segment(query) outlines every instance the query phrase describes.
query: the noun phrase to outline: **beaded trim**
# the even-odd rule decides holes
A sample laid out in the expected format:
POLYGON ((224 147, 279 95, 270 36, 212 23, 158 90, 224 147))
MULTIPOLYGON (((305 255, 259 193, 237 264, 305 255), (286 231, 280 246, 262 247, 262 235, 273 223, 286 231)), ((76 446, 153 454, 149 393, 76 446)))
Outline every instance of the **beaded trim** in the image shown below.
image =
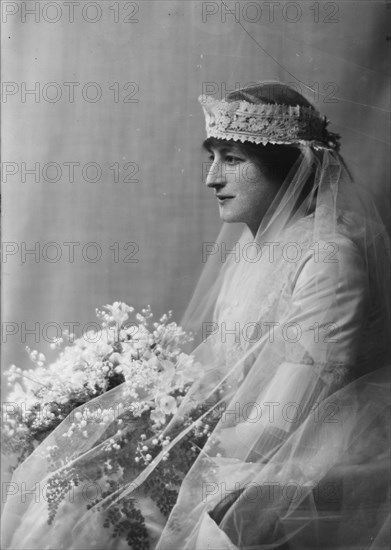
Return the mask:
POLYGON ((322 116, 315 110, 308 107, 273 104, 255 104, 242 100, 228 102, 224 100, 218 100, 210 96, 202 95, 198 98, 205 113, 207 137, 211 137, 242 142, 251 142, 264 145, 268 143, 277 144, 308 144, 317 149, 331 149, 338 150, 340 145, 338 139, 340 135, 329 132, 326 128, 329 123, 326 117, 322 116))

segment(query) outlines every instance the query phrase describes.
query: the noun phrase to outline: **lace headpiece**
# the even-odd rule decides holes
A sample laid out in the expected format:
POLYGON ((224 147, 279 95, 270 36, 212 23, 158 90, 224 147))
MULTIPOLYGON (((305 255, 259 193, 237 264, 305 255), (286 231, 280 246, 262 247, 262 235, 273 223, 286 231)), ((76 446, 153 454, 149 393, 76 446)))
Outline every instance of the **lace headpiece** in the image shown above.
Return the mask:
MULTIPOLYGON (((329 121, 311 106, 286 104, 282 102, 269 102, 260 100, 259 91, 269 87, 267 83, 259 86, 240 90, 229 95, 226 100, 218 100, 210 96, 202 95, 198 98, 205 113, 207 137, 211 137, 242 142, 250 142, 266 145, 267 143, 296 145, 301 144, 309 144, 317 149, 339 149, 338 134, 331 133, 327 129, 329 121), (258 97, 253 95, 254 90, 258 93, 258 97)), ((287 86, 279 84, 280 88, 286 89, 305 101, 302 97, 287 86)))

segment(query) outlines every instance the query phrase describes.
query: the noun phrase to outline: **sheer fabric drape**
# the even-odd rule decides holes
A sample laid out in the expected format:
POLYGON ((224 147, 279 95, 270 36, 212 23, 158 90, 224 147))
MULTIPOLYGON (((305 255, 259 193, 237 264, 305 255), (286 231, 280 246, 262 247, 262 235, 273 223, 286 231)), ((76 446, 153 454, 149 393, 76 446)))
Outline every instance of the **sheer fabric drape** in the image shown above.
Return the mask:
MULTIPOLYGON (((141 474, 122 482, 117 499, 136 495, 151 534, 151 547, 158 549, 240 548, 245 549, 275 548, 287 544, 289 548, 385 548, 388 495, 384 478, 388 475, 390 383, 389 378, 389 311, 387 295, 389 253, 386 234, 374 207, 363 191, 351 180, 339 153, 325 150, 319 153, 303 146, 301 156, 254 239, 246 229, 235 237, 238 228, 227 228, 215 243, 221 252, 223 244, 236 243, 240 254, 212 255, 184 319, 184 326, 198 332, 200 342, 193 352, 201 365, 200 375, 165 431, 168 435, 188 411, 201 406, 201 414, 217 405, 226 409, 208 441, 182 483, 177 503, 166 523, 142 485, 163 457, 159 455, 141 474), (309 178, 314 178, 313 190, 304 200, 302 192, 309 178)), ((109 531, 103 527, 105 513, 94 507, 88 511, 76 489, 75 502, 62 502, 53 525, 46 525, 45 502, 37 503, 32 499, 10 498, 5 511, 5 547, 125 548, 124 538, 111 539, 109 531)), ((87 439, 76 436, 65 444, 62 435, 68 428, 66 420, 15 473, 14 483, 44 484, 53 473, 47 470, 45 459, 48 445, 57 444, 64 465, 55 473, 60 475, 70 466, 83 468, 104 460, 104 443, 111 436, 110 427, 98 428, 87 439)), ((95 404, 108 409, 123 399, 121 386, 95 400, 95 404)), ((166 451, 179 443, 191 427, 174 437, 166 451)), ((132 421, 127 426, 131 435, 132 421)))

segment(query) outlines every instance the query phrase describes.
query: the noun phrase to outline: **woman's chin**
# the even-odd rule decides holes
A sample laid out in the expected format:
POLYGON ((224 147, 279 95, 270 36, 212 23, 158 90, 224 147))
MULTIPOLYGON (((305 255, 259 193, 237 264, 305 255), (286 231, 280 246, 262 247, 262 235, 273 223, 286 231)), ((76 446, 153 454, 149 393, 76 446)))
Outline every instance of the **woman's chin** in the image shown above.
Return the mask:
POLYGON ((244 222, 242 218, 236 214, 231 212, 227 212, 222 209, 220 209, 220 217, 223 222, 228 223, 237 223, 244 222))

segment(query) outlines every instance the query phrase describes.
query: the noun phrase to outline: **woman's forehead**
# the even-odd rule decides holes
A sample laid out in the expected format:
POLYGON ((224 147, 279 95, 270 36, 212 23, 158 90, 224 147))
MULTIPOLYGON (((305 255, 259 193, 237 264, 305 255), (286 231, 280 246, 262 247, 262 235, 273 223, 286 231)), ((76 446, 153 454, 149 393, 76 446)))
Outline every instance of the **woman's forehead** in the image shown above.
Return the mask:
POLYGON ((239 154, 243 154, 243 152, 240 148, 239 146, 234 143, 224 142, 218 142, 216 143, 207 143, 206 145, 207 149, 214 152, 218 152, 223 154, 227 153, 231 153, 235 152, 239 154))

